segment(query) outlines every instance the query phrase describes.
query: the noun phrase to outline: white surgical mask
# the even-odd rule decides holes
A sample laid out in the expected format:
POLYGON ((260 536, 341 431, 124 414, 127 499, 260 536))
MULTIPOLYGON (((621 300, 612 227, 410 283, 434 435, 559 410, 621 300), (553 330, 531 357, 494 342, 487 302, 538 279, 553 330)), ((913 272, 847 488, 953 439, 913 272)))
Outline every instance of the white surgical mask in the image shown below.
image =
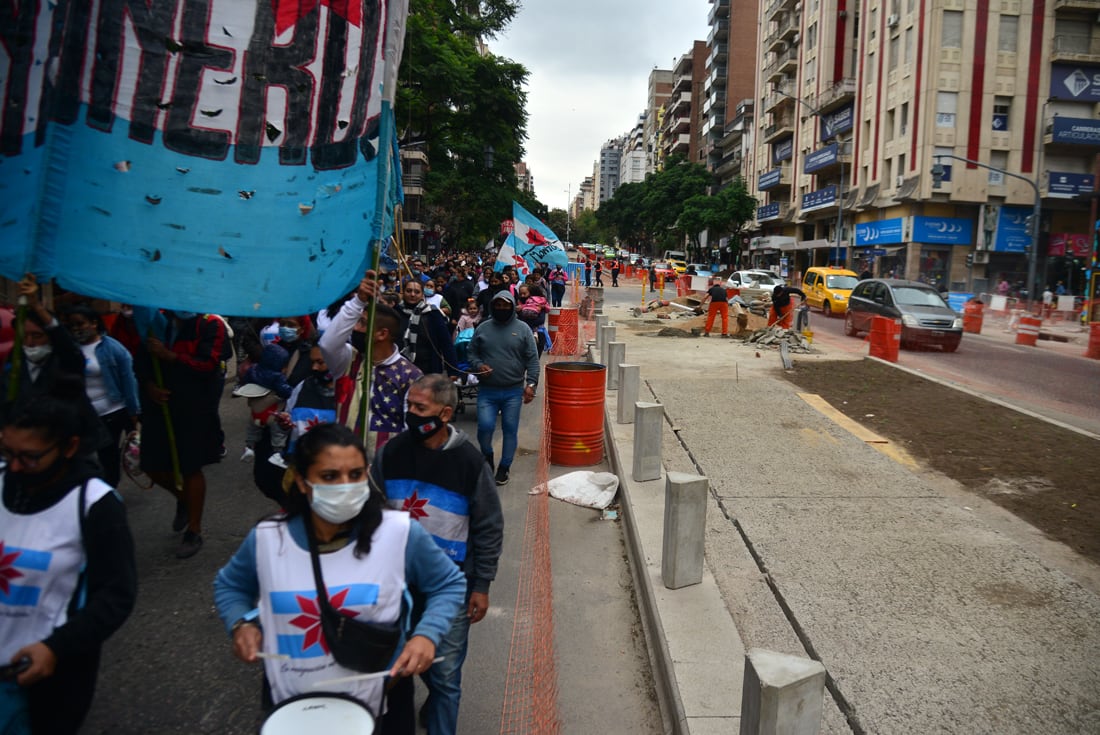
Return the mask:
POLYGON ((312 497, 310 503, 312 511, 325 521, 336 524, 342 524, 356 517, 365 505, 370 493, 368 481, 364 480, 360 482, 333 484, 312 484, 312 497))
POLYGON ((45 360, 52 352, 52 345, 47 344, 39 346, 24 346, 23 349, 25 355, 30 362, 39 363, 45 360))

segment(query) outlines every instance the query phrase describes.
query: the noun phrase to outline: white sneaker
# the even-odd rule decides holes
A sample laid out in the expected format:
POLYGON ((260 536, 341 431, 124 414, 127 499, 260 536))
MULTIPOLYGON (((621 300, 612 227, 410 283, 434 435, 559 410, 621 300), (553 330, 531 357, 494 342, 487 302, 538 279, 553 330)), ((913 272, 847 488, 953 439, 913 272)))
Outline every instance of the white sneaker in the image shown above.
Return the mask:
POLYGON ((268 462, 274 465, 283 469, 287 469, 288 466, 285 461, 281 453, 275 452, 268 458, 268 462))
POLYGON ((254 461, 255 453, 253 449, 249 447, 245 447, 244 451, 240 457, 240 462, 250 462, 254 461))

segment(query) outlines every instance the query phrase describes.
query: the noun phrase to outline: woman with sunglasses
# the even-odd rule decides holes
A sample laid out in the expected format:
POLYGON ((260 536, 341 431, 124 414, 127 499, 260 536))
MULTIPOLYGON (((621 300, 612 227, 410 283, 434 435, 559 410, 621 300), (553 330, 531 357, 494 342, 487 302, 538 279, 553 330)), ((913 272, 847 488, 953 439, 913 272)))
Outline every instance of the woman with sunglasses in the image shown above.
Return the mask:
MULTIPOLYGON (((317 591, 310 551, 310 536, 316 544, 323 578, 331 606, 357 621, 386 624, 407 622, 406 587, 426 598, 425 609, 411 630, 406 629, 389 669, 391 677, 421 675, 431 666, 437 645, 465 600, 465 578, 418 522, 411 523, 407 512, 384 510, 381 490, 369 487, 365 452, 358 436, 342 424, 320 424, 300 437, 294 452, 294 481, 283 513, 260 522, 215 579, 215 605, 233 641, 233 654, 248 664, 263 660, 265 669, 264 708, 269 708, 297 695, 322 691, 352 696, 378 716, 384 711, 384 687, 381 679, 335 683, 329 681, 359 674, 337 663, 322 632, 317 591)), ((381 722, 380 733, 415 732, 411 707, 392 708, 381 722)))
MULTIPOLYGON (((71 402, 51 395, 39 397, 3 422, 0 448, 0 660, 0 733, 77 733, 93 699, 102 643, 120 627, 132 610, 136 593, 136 569, 132 539, 121 499, 109 485, 97 478, 97 466, 80 455, 80 419, 71 402)), ((77 379, 71 392, 82 390, 77 379)))

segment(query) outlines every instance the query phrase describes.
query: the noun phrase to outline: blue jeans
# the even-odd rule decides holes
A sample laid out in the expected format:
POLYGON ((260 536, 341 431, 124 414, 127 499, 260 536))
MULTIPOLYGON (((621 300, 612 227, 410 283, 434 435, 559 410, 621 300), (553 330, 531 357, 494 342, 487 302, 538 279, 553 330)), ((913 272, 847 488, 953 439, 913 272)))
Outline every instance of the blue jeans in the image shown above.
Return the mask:
POLYGON ((524 389, 524 385, 508 388, 491 387, 483 384, 478 387, 477 409, 478 423, 477 437, 482 452, 488 459, 493 457, 492 437, 496 427, 498 413, 501 417, 502 439, 502 449, 499 467, 510 468, 518 445, 518 429, 524 389))
POLYGON ((436 649, 436 657, 443 657, 443 661, 434 664, 421 676, 429 691, 429 696, 425 722, 429 735, 454 735, 457 731, 457 724, 461 692, 461 670, 468 650, 468 635, 470 623, 467 614, 467 605, 463 605, 453 621, 450 629, 443 637, 436 649))

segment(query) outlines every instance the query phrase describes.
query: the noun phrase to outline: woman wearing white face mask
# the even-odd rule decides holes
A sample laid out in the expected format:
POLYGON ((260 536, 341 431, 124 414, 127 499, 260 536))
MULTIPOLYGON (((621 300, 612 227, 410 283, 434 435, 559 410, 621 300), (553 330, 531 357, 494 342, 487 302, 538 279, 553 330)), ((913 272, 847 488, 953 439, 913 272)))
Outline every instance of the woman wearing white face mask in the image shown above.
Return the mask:
MULTIPOLYGON (((215 580, 215 602, 232 639, 234 655, 247 663, 263 660, 265 668, 265 708, 297 695, 318 692, 314 684, 360 673, 339 665, 323 632, 316 582, 310 550, 311 536, 318 552, 319 564, 330 605, 356 621, 380 624, 402 623, 404 641, 388 669, 391 677, 421 674, 430 667, 438 643, 465 599, 465 579, 419 524, 411 523, 407 512, 383 511, 383 497, 368 485, 365 453, 358 437, 342 424, 321 424, 300 437, 294 456, 296 478, 286 505, 286 512, 259 523, 215 580), (426 609, 413 630, 406 628, 405 587, 413 588, 427 599, 426 609)), ((378 716, 384 711, 384 681, 378 679, 321 685, 321 690, 353 696, 378 716)), ((405 708, 387 713, 385 722, 411 721, 412 712, 405 708)))

